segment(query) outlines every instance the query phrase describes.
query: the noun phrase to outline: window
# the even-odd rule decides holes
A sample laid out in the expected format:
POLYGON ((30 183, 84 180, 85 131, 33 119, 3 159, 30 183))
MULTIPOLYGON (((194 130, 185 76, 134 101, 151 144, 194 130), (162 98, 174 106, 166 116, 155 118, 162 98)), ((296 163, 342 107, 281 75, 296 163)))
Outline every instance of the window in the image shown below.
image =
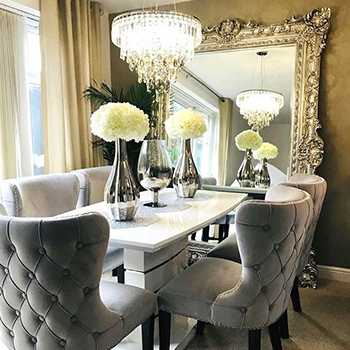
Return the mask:
MULTIPOLYGON (((191 108, 201 113, 205 120, 208 131, 201 137, 192 141, 192 151, 195 163, 198 171, 202 177, 212 176, 217 178, 217 145, 218 139, 217 135, 218 129, 218 110, 214 107, 211 108, 197 99, 195 95, 190 96, 189 94, 182 91, 177 87, 172 87, 172 94, 173 98, 172 108, 174 112, 184 109, 191 108)), ((170 140, 170 154, 174 167, 180 154, 180 140, 170 140)))
POLYGON ((26 49, 27 77, 29 97, 29 105, 31 129, 32 147, 33 172, 35 175, 44 173, 44 152, 42 130, 41 103, 41 60, 40 43, 38 23, 31 20, 27 20, 26 29, 26 49))

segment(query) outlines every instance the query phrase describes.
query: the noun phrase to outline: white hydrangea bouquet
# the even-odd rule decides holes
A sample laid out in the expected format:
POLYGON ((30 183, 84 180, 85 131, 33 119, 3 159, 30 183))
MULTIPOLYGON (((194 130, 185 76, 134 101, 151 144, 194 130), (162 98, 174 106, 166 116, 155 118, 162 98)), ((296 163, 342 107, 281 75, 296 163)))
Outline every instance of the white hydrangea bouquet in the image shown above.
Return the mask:
POLYGON ((200 184, 200 177, 194 162, 191 150, 191 139, 195 139, 200 137, 208 130, 203 116, 199 113, 191 109, 185 109, 174 113, 165 123, 165 128, 167 133, 170 138, 176 139, 180 138, 182 143, 181 148, 181 152, 175 168, 173 179, 173 185, 179 198, 191 198, 195 196, 200 184))
POLYGON ((141 110, 135 106, 129 103, 116 103, 110 102, 102 106, 91 115, 91 129, 92 133, 108 142, 113 141, 116 143, 114 164, 106 184, 104 192, 104 199, 107 205, 107 210, 109 218, 115 221, 127 221, 132 219, 137 212, 139 200, 139 190, 136 182, 128 162, 126 141, 134 140, 137 142, 142 141, 149 132, 149 123, 148 116, 141 110), (123 196, 116 196, 115 193, 123 193, 123 196))
POLYGON ((254 151, 253 153, 253 157, 258 160, 263 160, 264 158, 269 159, 273 159, 277 157, 278 153, 278 148, 274 145, 268 142, 263 142, 260 148, 254 151))
POLYGON ((134 140, 137 142, 142 141, 149 132, 149 123, 148 116, 140 109, 129 103, 114 103, 110 102, 102 106, 91 115, 91 129, 92 133, 106 141, 115 141, 119 138, 127 141, 134 140))
POLYGON ((185 109, 179 111, 175 113, 166 120, 165 125, 166 131, 169 137, 174 139, 179 138, 184 140, 189 139, 195 139, 200 137, 207 131, 207 127, 204 119, 202 115, 192 109, 185 109))
POLYGON ((246 130, 244 131, 243 131, 235 137, 235 142, 238 149, 242 151, 246 151, 247 149, 256 150, 260 148, 263 142, 263 140, 260 135, 256 132, 252 130, 246 130))

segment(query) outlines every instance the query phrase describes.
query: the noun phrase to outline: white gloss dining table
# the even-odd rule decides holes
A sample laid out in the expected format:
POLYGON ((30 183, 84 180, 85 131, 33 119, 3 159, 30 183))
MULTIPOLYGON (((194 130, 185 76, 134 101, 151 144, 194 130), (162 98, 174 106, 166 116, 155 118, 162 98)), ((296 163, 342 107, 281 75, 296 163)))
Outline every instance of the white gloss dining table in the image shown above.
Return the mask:
MULTIPOLYGON (((176 200, 174 189, 166 189, 160 193, 159 199, 166 203, 172 198, 173 211, 165 210, 149 210, 150 215, 156 215, 158 221, 138 226, 135 222, 125 223, 120 227, 110 224, 110 236, 109 243, 124 249, 125 283, 156 292, 185 269, 188 264, 188 255, 187 248, 189 235, 213 223, 234 209, 247 198, 247 194, 241 193, 232 193, 200 190, 194 199, 186 199, 176 200), (176 203, 179 203, 180 210, 176 210, 176 203)), ((83 214, 89 212, 97 212, 106 215, 106 204, 101 202, 65 213, 60 216, 83 214)), ((152 199, 150 192, 141 192, 140 197, 141 204, 152 199)), ((171 349, 183 349, 184 343, 181 347, 178 343, 186 334, 180 334, 171 349)), ((134 349, 126 344, 123 348, 119 346, 115 349, 134 349)), ((134 219, 137 223, 137 213, 134 219)), ((189 330, 184 329, 185 333, 189 330)))

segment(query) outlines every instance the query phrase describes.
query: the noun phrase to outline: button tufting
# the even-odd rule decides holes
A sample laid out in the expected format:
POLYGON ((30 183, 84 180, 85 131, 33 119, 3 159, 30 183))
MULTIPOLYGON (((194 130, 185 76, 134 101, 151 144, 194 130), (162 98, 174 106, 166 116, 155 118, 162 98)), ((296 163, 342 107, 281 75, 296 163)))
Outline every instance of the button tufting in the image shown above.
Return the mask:
POLYGON ((92 335, 94 339, 97 339, 99 335, 99 333, 98 332, 94 332, 92 335))
POLYGON ((44 255, 46 252, 45 248, 41 247, 40 247, 38 251, 40 253, 38 254, 44 255))
POLYGON ((14 333, 15 332, 11 331, 9 333, 11 337, 14 337, 14 333))
POLYGON ((280 246, 279 244, 275 244, 274 249, 277 250, 281 247, 280 246))
POLYGON ((34 279, 35 277, 33 273, 31 271, 28 275, 30 279, 34 279))
POLYGON ((274 305, 272 303, 269 307, 269 311, 271 311, 273 309, 274 305))
POLYGON ((256 270, 260 270, 261 266, 258 264, 256 265, 255 265, 252 267, 256 270))
POLYGON ((71 272, 67 269, 64 269, 62 272, 62 273, 64 276, 68 276, 70 273, 71 272))
POLYGON ((261 292, 264 293, 267 291, 267 287, 265 286, 264 285, 261 289, 261 292))
POLYGON ((18 318, 21 314, 19 310, 16 310, 15 313, 17 317, 18 315, 18 318))
POLYGON ((12 251, 16 251, 16 247, 12 244, 10 247, 12 251))
POLYGON ((39 316, 39 321, 44 322, 45 320, 46 319, 42 316, 39 316))
POLYGON ((90 288, 87 287, 83 289, 83 293, 86 294, 88 294, 90 292, 90 288))
POLYGON ((6 274, 10 273, 9 272, 8 268, 4 268, 4 273, 6 274))
POLYGON ((23 291, 22 296, 22 298, 25 299, 27 298, 26 292, 25 294, 23 291))
POLYGON ((270 230, 270 225, 267 224, 263 226, 263 229, 266 231, 270 230))
POLYGON ((66 345, 66 341, 64 340, 62 340, 58 343, 62 346, 65 346, 66 345))
POLYGON ((294 224, 291 228, 292 232, 293 231, 297 228, 296 227, 294 224))
POLYGON ((37 339, 34 337, 31 338, 32 343, 35 343, 33 344, 37 343, 37 339))
POLYGON ((247 308, 245 307, 241 307, 240 310, 242 313, 246 313, 247 312, 247 308))
POLYGON ((83 247, 83 243, 82 242, 78 242, 76 245, 77 250, 78 249, 81 249, 83 247))
POLYGON ((76 316, 72 316, 70 319, 71 323, 73 323, 77 322, 77 317, 76 316))
POLYGON ((51 299, 53 302, 57 302, 58 301, 58 297, 54 295, 52 297, 51 295, 51 299))

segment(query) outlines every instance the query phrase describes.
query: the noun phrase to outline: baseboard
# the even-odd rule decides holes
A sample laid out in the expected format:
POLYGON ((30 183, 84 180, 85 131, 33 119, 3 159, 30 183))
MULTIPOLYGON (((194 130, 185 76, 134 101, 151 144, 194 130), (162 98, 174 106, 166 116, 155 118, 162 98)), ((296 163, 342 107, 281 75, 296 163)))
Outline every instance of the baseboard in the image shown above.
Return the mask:
POLYGON ((350 283, 350 269, 343 268, 330 266, 319 265, 317 266, 318 270, 318 277, 322 279, 335 280, 337 281, 348 282, 350 283))

